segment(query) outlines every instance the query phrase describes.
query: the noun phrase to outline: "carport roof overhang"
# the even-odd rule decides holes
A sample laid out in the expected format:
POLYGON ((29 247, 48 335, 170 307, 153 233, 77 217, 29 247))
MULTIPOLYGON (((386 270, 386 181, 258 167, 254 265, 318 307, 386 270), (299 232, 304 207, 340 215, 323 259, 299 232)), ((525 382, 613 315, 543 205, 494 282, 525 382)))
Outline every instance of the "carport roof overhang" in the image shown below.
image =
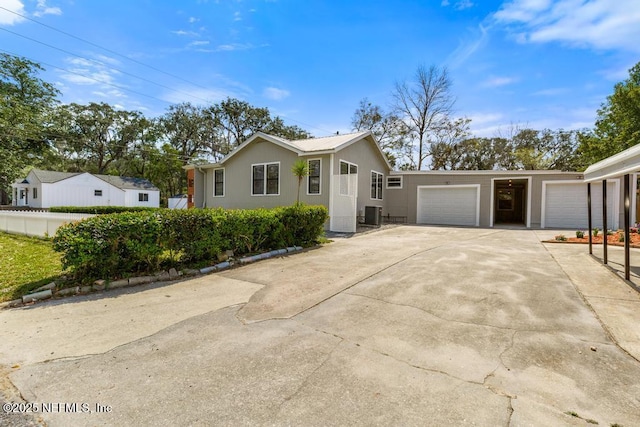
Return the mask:
POLYGON ((584 171, 584 182, 592 182, 616 177, 635 172, 640 170, 640 144, 639 144, 612 156, 590 166, 584 171))

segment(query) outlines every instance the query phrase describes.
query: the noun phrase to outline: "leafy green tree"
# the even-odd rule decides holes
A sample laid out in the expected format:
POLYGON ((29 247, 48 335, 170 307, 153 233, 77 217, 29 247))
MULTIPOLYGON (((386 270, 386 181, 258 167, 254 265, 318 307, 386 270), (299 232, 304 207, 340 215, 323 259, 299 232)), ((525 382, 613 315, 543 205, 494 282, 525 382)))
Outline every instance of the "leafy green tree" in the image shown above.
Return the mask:
POLYGON ((441 123, 438 128, 434 130, 432 138, 434 138, 430 148, 431 154, 431 169, 438 170, 449 170, 458 168, 466 152, 461 149, 461 142, 469 137, 469 124, 471 120, 466 118, 461 118, 454 120, 446 120, 441 123))
POLYGON ((178 151, 169 144, 165 143, 160 148, 154 147, 148 151, 149 160, 149 164, 145 171, 144 177, 156 185, 160 190, 163 205, 168 197, 186 192, 185 171, 182 169, 183 163, 178 151))
POLYGON ((87 105, 73 104, 59 106, 57 113, 57 147, 62 147, 73 154, 78 167, 85 171, 102 174, 112 172, 118 174, 117 165, 119 161, 125 159, 135 144, 144 138, 145 133, 151 124, 137 111, 118 110, 106 103, 91 103, 87 105))
POLYGON ((6 54, 0 52, 0 204, 7 204, 10 185, 21 175, 23 169, 31 163, 37 161, 48 145, 47 129, 46 125, 51 108, 58 102, 57 97, 59 93, 55 87, 39 78, 38 74, 44 70, 39 64, 26 59, 6 54))
MULTIPOLYGON (((199 157, 203 157, 208 153, 211 146, 218 139, 217 123, 210 115, 208 109, 188 103, 180 103, 182 104, 171 105, 165 114, 159 118, 158 124, 160 133, 164 141, 171 145, 178 152, 183 164, 191 163, 199 157)), ((214 158, 217 159, 214 153, 214 158)))
POLYGON ((530 129, 523 129, 514 134, 510 141, 515 158, 514 168, 528 170, 561 170, 568 171, 577 169, 579 164, 577 152, 578 143, 576 131, 570 131, 558 130, 554 131, 546 129, 541 131, 530 129))
POLYGON ((579 153, 584 166, 594 163, 640 143, 640 62, 639 62, 629 70, 629 78, 615 85, 613 94, 609 96, 598 111, 598 116, 593 130, 580 133, 579 153))
POLYGON ((211 147, 211 152, 215 160, 223 157, 241 144, 252 135, 259 131, 289 139, 306 139, 312 136, 309 133, 296 126, 286 126, 280 117, 272 118, 268 109, 264 107, 254 107, 245 101, 232 98, 227 99, 210 107, 208 111, 214 121, 217 135, 211 147))
POLYGON ((401 120, 399 116, 393 113, 383 111, 381 107, 373 104, 364 97, 360 103, 352 118, 352 129, 356 131, 370 130, 384 153, 393 167, 401 163, 410 163, 406 155, 411 153, 411 146, 410 131, 405 122, 401 120))

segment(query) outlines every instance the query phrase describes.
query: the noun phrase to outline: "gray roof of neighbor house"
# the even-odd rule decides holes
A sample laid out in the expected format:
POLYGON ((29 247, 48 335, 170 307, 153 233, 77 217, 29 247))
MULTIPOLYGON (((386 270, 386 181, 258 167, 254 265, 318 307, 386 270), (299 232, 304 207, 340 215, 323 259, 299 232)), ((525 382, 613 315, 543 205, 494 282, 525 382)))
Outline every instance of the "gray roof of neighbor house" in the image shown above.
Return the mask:
MULTIPOLYGON (((159 192, 159 189, 149 181, 143 178, 139 178, 116 176, 92 174, 94 176, 118 188, 123 189, 155 190, 159 192)), ((74 173, 51 171, 33 169, 31 172, 43 183, 55 183, 83 173, 74 173)))

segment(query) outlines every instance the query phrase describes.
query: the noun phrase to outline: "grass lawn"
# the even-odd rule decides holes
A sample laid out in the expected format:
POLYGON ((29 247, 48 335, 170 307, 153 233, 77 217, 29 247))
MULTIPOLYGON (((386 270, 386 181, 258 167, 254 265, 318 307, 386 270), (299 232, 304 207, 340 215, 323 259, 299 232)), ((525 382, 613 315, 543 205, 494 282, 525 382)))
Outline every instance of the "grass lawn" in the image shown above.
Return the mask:
POLYGON ((60 254, 53 251, 51 241, 31 237, 14 235, 0 232, 0 302, 19 298, 31 290, 48 283, 59 277, 62 273, 60 254))

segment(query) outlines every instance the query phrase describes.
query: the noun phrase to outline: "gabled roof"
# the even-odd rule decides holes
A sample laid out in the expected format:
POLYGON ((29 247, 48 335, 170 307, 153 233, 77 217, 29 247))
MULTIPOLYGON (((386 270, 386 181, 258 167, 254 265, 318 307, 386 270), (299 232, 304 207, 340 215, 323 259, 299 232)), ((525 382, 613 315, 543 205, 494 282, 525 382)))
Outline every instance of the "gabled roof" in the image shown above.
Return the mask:
POLYGON ((262 139, 273 143, 277 145, 295 152, 300 156, 315 154, 324 154, 335 153, 362 139, 368 139, 384 160, 389 169, 393 169, 370 131, 362 131, 360 132, 323 137, 298 140, 290 140, 260 132, 254 134, 220 161, 217 165, 222 165, 245 147, 257 139, 262 139))
POLYGON ((75 176, 81 173, 75 173, 52 171, 34 169, 29 173, 33 173, 37 177, 40 182, 45 183, 53 183, 75 176))
MULTIPOLYGON (((90 174, 122 190, 129 189, 151 190, 155 190, 159 191, 159 189, 149 181, 145 179, 139 178, 104 175, 90 174)), ((55 183, 81 174, 83 173, 75 173, 51 171, 34 169, 29 173, 33 173, 41 183, 55 183)))
POLYGON ((93 175, 112 185, 121 189, 129 189, 150 190, 154 190, 159 191, 159 189, 149 181, 145 179, 141 178, 125 177, 120 176, 102 175, 93 175))

